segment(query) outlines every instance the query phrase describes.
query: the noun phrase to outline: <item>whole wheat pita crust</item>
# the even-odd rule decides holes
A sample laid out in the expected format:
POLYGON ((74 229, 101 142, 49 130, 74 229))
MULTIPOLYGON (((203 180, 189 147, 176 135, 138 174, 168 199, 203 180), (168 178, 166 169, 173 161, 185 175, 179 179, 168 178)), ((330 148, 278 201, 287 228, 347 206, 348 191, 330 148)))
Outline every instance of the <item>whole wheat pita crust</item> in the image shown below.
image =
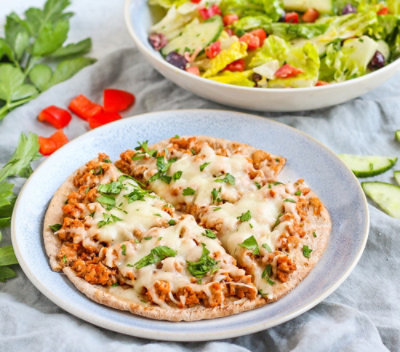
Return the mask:
MULTIPOLYGON (((316 245, 309 260, 304 257, 300 246, 291 252, 298 269, 292 274, 286 283, 276 283, 273 288, 274 294, 274 299, 266 299, 259 297, 253 300, 243 299, 234 301, 229 300, 221 306, 213 308, 199 306, 183 309, 171 307, 165 308, 157 306, 147 306, 131 302, 127 299, 109 292, 109 289, 102 286, 91 284, 77 276, 70 267, 62 267, 57 260, 57 255, 62 243, 49 227, 50 225, 63 222, 63 215, 62 208, 68 195, 77 189, 73 184, 73 179, 76 171, 59 188, 52 199, 45 215, 43 235, 45 250, 49 258, 51 268, 55 271, 62 271, 75 286, 80 291, 95 302, 114 308, 152 319, 174 321, 192 321, 222 317, 235 314, 260 307, 268 303, 274 302, 289 292, 305 278, 321 257, 328 243, 331 229, 331 221, 327 209, 323 206, 321 216, 313 227, 319 235, 315 241, 316 245)), ((213 143, 218 143, 229 149, 235 143, 219 138, 206 137, 202 136, 198 139, 213 143)), ((251 155, 257 149, 242 143, 244 149, 251 155)), ((156 144, 160 147, 169 144, 167 140, 156 144)))

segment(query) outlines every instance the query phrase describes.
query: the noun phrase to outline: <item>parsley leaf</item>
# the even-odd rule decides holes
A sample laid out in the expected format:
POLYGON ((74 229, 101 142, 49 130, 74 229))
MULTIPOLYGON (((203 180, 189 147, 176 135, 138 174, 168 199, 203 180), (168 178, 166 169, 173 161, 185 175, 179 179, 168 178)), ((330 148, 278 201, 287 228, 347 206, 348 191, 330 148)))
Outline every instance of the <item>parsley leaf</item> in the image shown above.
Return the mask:
POLYGON ((118 221, 122 221, 122 219, 112 214, 103 213, 103 216, 104 220, 99 221, 97 225, 100 228, 107 225, 112 224, 118 221))
POLYGON ((195 194, 195 190, 189 187, 185 188, 183 191, 183 195, 186 196, 194 195, 195 194))
POLYGON ((121 191, 123 186, 121 181, 115 181, 107 184, 101 184, 98 186, 98 190, 100 193, 111 194, 119 194, 121 191))
POLYGON ((202 235, 212 239, 215 239, 217 237, 215 233, 212 231, 208 229, 207 230, 206 228, 204 233, 202 233, 202 235))
POLYGON ((115 198, 112 196, 107 195, 103 195, 99 197, 95 200, 98 202, 105 208, 108 210, 111 210, 116 204, 115 198))
POLYGON ((235 185, 235 177, 232 175, 228 173, 221 179, 216 179, 215 182, 224 182, 231 185, 235 185))
POLYGON ((221 197, 220 196, 220 195, 222 188, 219 188, 218 190, 215 188, 214 187, 211 193, 213 203, 218 203, 222 201, 221 197))
POLYGON ((309 258, 310 258, 311 252, 314 250, 310 249, 307 245, 304 245, 302 249, 302 250, 304 257, 309 258))
POLYGON ((252 251, 253 254, 258 255, 260 254, 258 244, 254 236, 253 235, 249 237, 239 245, 242 247, 252 251))
POLYGON ((200 165, 200 170, 201 172, 205 170, 204 169, 210 164, 210 162, 206 162, 200 165))
POLYGON ((179 180, 181 177, 183 172, 181 171, 177 171, 173 174, 172 178, 174 181, 179 180))
POLYGON ((266 243, 265 243, 261 245, 263 246, 262 247, 266 249, 269 253, 272 253, 272 250, 270 246, 266 243))
POLYGON ((49 228, 54 232, 55 232, 61 229, 62 225, 60 224, 56 224, 52 225, 49 225, 49 228))
POLYGON ((176 224, 176 221, 174 219, 170 219, 168 222, 169 225, 172 226, 176 224))
POLYGON ((137 269, 139 269, 146 266, 157 263, 168 257, 174 257, 178 254, 177 253, 176 251, 166 246, 158 246, 154 248, 153 248, 148 255, 144 257, 135 263, 134 266, 137 269))
POLYGON ((121 251, 122 255, 126 256, 126 246, 127 245, 123 244, 121 246, 121 251))
POLYGON ((143 149, 145 153, 149 155, 150 157, 154 157, 157 153, 157 150, 150 150, 148 147, 148 140, 147 140, 143 142, 142 143, 138 142, 138 146, 135 149, 135 150, 139 150, 143 149))
POLYGON ((243 213, 239 216, 237 218, 239 221, 244 222, 249 221, 251 218, 251 214, 250 210, 248 210, 244 213, 243 213))
POLYGON ((209 256, 209 251, 204 243, 202 243, 202 254, 198 261, 197 262, 193 262, 187 261, 187 267, 192 276, 199 278, 201 278, 208 274, 208 273, 212 274, 218 270, 218 265, 217 267, 218 262, 209 256))
POLYGON ((283 201, 286 202, 296 203, 297 202, 293 199, 288 198, 283 201))
POLYGON ((262 186, 261 185, 259 182, 255 182, 255 186, 256 184, 257 189, 261 189, 262 186))

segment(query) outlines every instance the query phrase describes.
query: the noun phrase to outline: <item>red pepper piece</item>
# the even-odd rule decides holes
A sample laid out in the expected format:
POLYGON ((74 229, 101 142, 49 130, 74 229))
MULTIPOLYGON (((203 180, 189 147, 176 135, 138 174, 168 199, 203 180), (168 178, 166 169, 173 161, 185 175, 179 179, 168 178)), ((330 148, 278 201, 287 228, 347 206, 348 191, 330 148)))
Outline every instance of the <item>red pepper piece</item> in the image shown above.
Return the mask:
POLYGON ((217 56, 221 51, 221 45, 220 41, 217 41, 213 43, 206 48, 205 49, 205 53, 207 57, 211 59, 217 56))
POLYGON ((79 117, 85 120, 87 120, 91 117, 103 111, 103 107, 101 105, 94 103, 88 99, 88 98, 83 95, 79 95, 72 100, 69 105, 68 108, 79 117))
POLYGON ((222 14, 220 9, 217 4, 213 4, 210 8, 203 7, 198 10, 201 17, 205 20, 206 20, 216 15, 217 15, 221 16, 222 14))
POLYGON ((41 137, 40 135, 38 139, 39 143, 39 147, 40 145, 39 151, 41 154, 46 156, 51 154, 58 149, 64 145, 68 142, 68 140, 66 136, 63 131, 64 130, 59 129, 61 130, 57 130, 54 134, 49 137, 41 137))
POLYGON ((202 1, 200 0, 191 0, 192 3, 199 3, 202 1))
POLYGON ((309 8, 304 14, 302 18, 304 22, 311 23, 315 22, 319 17, 320 15, 318 11, 312 8, 309 8))
POLYGON ((58 107, 54 105, 52 105, 42 110, 38 116, 38 120, 42 122, 47 122, 54 126, 55 128, 60 129, 61 129, 68 125, 71 120, 71 114, 66 110, 58 107))
POLYGON ((328 82, 322 81, 317 81, 315 85, 316 86, 324 86, 330 84, 328 82))
POLYGON ((298 13, 294 12, 290 12, 285 14, 285 22, 288 23, 297 23, 299 22, 299 18, 298 13))
POLYGON ((104 111, 109 112, 120 112, 130 107, 135 101, 135 96, 129 92, 121 90, 115 89, 104 89, 104 111))
POLYGON ((122 118, 120 114, 116 112, 109 112, 103 111, 98 114, 89 118, 88 120, 90 128, 93 129, 108 123, 118 120, 122 118))
POLYGON ((239 20, 239 17, 235 14, 228 14, 223 17, 223 19, 224 25, 227 26, 231 25, 235 22, 239 20))
POLYGON ((240 72, 244 71, 245 65, 245 60, 243 59, 239 59, 226 66, 224 70, 228 70, 232 72, 240 72))
POLYGON ((279 78, 287 78, 295 76, 304 72, 304 71, 298 68, 292 66, 288 64, 286 64, 281 67, 275 72, 275 76, 279 78))
POLYGON ((388 8, 387 7, 383 7, 376 13, 381 16, 383 15, 387 15, 389 12, 388 8))

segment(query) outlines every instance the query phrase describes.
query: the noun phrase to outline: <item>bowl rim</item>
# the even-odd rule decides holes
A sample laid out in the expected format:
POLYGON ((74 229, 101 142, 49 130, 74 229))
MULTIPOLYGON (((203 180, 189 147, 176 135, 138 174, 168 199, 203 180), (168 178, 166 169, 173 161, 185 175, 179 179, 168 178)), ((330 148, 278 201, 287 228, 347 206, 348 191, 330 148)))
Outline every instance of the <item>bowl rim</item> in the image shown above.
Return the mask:
POLYGON ((298 92, 299 94, 308 92, 313 93, 320 91, 339 89, 349 86, 355 85, 364 81, 368 81, 388 71, 393 71, 392 76, 398 71, 400 71, 400 58, 399 58, 382 68, 359 77, 341 82, 320 86, 296 88, 259 88, 239 86, 231 84, 223 83, 211 80, 189 73, 170 64, 161 58, 160 57, 155 50, 151 50, 144 45, 140 38, 136 33, 132 25, 130 9, 131 3, 138 0, 125 0, 124 9, 124 18, 128 31, 137 47, 142 54, 146 54, 165 67, 184 77, 196 80, 200 83, 207 83, 216 87, 227 87, 237 91, 260 92, 257 94, 263 94, 263 92, 268 92, 274 94, 281 94, 285 92, 291 93, 298 92))

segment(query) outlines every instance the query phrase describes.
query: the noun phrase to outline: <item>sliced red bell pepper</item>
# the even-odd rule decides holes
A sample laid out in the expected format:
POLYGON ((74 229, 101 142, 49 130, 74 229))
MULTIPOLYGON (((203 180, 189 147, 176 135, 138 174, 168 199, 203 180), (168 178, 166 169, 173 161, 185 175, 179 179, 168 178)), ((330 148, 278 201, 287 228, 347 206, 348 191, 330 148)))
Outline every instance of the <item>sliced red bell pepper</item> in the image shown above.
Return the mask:
POLYGON ((88 120, 90 128, 93 129, 108 123, 118 120, 122 118, 120 114, 116 112, 109 112, 103 111, 98 114, 89 118, 88 120))
POLYGON ((299 18, 298 13, 294 12, 289 12, 285 14, 285 22, 288 23, 297 23, 299 22, 299 18))
POLYGON ((105 89, 103 94, 104 102, 104 111, 109 112, 120 112, 130 107, 135 101, 135 96, 129 92, 121 90, 115 89, 105 89))
POLYGON ((210 8, 204 7, 199 8, 199 10, 198 10, 201 17, 205 20, 206 20, 216 15, 217 15, 221 16, 222 14, 220 9, 217 4, 213 4, 210 8))
POLYGON ((39 136, 38 138, 40 149, 39 147, 39 151, 41 154, 46 156, 51 154, 58 149, 64 145, 68 142, 68 140, 66 136, 63 131, 64 130, 59 129, 61 130, 57 130, 54 134, 49 137, 43 137, 39 136))
POLYGON ((304 72, 304 71, 298 68, 292 66, 288 64, 286 64, 282 66, 275 72, 275 76, 278 78, 287 78, 295 76, 304 72))
POLYGON ((66 110, 58 107, 54 105, 52 105, 42 110, 38 116, 38 120, 42 122, 47 122, 54 126, 55 128, 60 129, 61 129, 68 125, 72 118, 70 113, 66 110))
POLYGON ((307 9, 307 10, 302 17, 302 19, 304 22, 311 23, 315 22, 319 17, 320 15, 318 11, 312 8, 307 9))
POLYGON ((88 99, 88 98, 83 95, 79 95, 72 100, 69 105, 68 108, 79 117, 85 120, 87 120, 91 117, 103 111, 103 107, 101 105, 94 103, 88 99))
POLYGON ((205 48, 205 53, 207 57, 211 59, 217 56, 221 51, 221 42, 219 41, 217 41, 205 48))
POLYGON ((233 72, 240 72, 244 71, 245 65, 245 61, 244 59, 240 59, 233 62, 225 67, 224 71, 227 70, 233 72))
POLYGON ((199 3, 202 1, 200 0, 191 0, 192 3, 199 3))
POLYGON ((224 25, 227 26, 231 25, 235 22, 239 20, 239 17, 235 14, 228 14, 223 17, 223 19, 224 25))

